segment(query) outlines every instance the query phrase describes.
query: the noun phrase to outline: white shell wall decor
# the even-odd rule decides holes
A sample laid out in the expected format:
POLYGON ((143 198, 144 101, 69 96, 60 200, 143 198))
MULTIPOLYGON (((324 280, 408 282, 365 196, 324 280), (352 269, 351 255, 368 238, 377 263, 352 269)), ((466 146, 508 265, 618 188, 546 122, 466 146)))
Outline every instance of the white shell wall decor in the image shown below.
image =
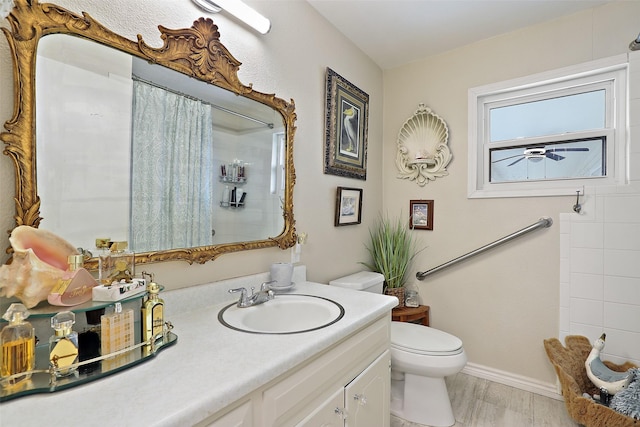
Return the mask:
POLYGON ((398 135, 397 146, 396 165, 399 170, 397 178, 415 180, 418 185, 423 186, 431 180, 448 175, 446 167, 452 159, 452 155, 448 145, 448 127, 445 121, 422 103, 418 107, 416 113, 405 122, 398 135))

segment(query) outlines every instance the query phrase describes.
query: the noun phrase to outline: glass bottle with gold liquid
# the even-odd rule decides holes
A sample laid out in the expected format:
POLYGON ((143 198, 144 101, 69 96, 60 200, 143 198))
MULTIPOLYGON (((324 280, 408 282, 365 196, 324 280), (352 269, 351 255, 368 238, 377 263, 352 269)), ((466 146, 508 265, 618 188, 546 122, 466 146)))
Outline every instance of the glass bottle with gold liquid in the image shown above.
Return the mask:
POLYGON ((1 382, 3 386, 8 387, 18 384, 31 378, 31 371, 35 369, 35 334, 34 329, 30 323, 24 320, 30 315, 28 311, 24 305, 19 303, 13 303, 2 317, 10 323, 3 328, 0 334, 1 351, 0 360, 0 370, 1 382), (6 378, 21 373, 26 373, 16 377, 6 378))
POLYGON ((164 325, 164 301, 159 298, 158 294, 160 290, 160 286, 152 280, 147 287, 148 297, 144 302, 142 308, 142 341, 147 341, 158 334, 162 333, 164 325))
POLYGON ((62 311, 51 318, 51 325, 54 330, 54 335, 50 337, 49 343, 50 355, 50 365, 56 369, 55 374, 59 377, 70 375, 76 371, 77 367, 69 367, 72 365, 78 363, 79 359, 78 338, 78 333, 72 330, 72 327, 75 322, 75 313, 68 311, 62 311))

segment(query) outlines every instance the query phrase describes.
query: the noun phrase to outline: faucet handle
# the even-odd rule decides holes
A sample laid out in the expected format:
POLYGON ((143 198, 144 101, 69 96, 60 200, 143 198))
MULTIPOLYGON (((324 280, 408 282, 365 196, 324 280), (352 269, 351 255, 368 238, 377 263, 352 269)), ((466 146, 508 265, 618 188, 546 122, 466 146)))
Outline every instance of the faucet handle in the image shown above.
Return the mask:
POLYGON ((270 290, 270 287, 268 285, 276 282, 276 280, 270 280, 272 281, 262 282, 260 290, 262 291, 266 291, 270 290))
POLYGON ((240 292, 240 297, 237 303, 238 308, 239 307, 246 307, 250 305, 251 305, 250 300, 250 299, 253 295, 253 287, 252 290, 252 294, 250 297, 246 288, 242 287, 239 288, 231 289, 227 292, 231 293, 235 293, 240 292))
POLYGON ((241 295, 240 296, 239 303, 244 302, 246 302, 247 298, 247 289, 243 287, 238 288, 230 289, 227 291, 230 293, 236 293, 240 292, 241 295))

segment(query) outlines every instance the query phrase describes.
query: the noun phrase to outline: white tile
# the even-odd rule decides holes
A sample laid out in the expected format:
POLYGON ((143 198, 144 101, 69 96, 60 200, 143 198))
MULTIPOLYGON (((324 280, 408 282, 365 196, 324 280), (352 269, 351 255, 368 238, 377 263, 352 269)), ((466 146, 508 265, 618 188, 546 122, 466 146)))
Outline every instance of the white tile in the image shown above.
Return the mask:
POLYGON ((558 338, 564 345, 565 341, 565 338, 569 335, 571 335, 570 331, 567 329, 561 329, 559 333, 558 338))
POLYGON ((614 303, 604 302, 604 325, 605 329, 612 328, 632 332, 640 333, 640 306, 627 304, 614 303))
POLYGON ((613 329, 609 329, 605 330, 606 334, 605 354, 612 354, 620 357, 624 360, 634 359, 636 360, 640 360, 640 333, 631 332, 613 329))
POLYGON ((640 366, 640 359, 636 359, 628 357, 621 357, 614 355, 610 355, 605 352, 601 355, 603 359, 621 365, 625 363, 626 362, 630 362, 636 365, 636 366, 640 366))
POLYGON ((569 316, 569 308, 567 307, 560 307, 559 318, 559 324, 560 330, 569 330, 570 323, 569 316))
POLYGON ((603 249, 578 248, 571 248, 571 272, 587 273, 594 274, 602 274, 604 270, 603 269, 604 264, 603 259, 603 249))
POLYGON ((606 275, 633 277, 640 277, 640 251, 604 249, 604 266, 603 270, 606 275))
POLYGON ((613 196, 614 195, 604 197, 604 216, 607 223, 614 222, 627 222, 629 223, 640 222, 640 195, 633 195, 613 196))
POLYGON ((608 249, 626 249, 638 251, 640 250, 640 223, 609 223, 604 225, 604 247, 608 249))
POLYGON ((604 275, 604 299, 605 301, 640 305, 640 278, 625 277, 617 276, 612 276, 604 275))
POLYGON ((560 213, 559 218, 559 223, 558 225, 560 234, 566 234, 570 233, 570 229, 572 214, 568 213, 560 213))
POLYGON ((590 325, 603 325, 603 303, 600 301, 578 298, 571 298, 571 308, 570 319, 571 323, 578 323, 590 325))
POLYGON ((570 335, 581 335, 586 337, 592 342, 596 340, 602 333, 603 329, 601 325, 590 324, 574 323, 572 322, 570 325, 570 335))
POLYGON ((568 258, 570 255, 570 247, 571 249, 570 242, 570 235, 567 233, 561 233, 560 236, 560 258, 568 258))
POLYGON ((562 309, 562 307, 569 308, 570 304, 570 284, 567 282, 562 282, 561 281, 560 286, 559 304, 562 309))
POLYGON ((588 222, 578 223, 574 222, 571 226, 571 238, 570 242, 572 248, 603 248, 604 240, 604 224, 600 222, 588 222))
POLYGON ((581 298, 597 300, 602 300, 604 291, 603 276, 601 275, 578 273, 571 273, 570 296, 576 298, 581 298))
POLYGON ((561 258, 560 261, 560 282, 564 282, 569 283, 570 279, 571 265, 570 258, 561 258))

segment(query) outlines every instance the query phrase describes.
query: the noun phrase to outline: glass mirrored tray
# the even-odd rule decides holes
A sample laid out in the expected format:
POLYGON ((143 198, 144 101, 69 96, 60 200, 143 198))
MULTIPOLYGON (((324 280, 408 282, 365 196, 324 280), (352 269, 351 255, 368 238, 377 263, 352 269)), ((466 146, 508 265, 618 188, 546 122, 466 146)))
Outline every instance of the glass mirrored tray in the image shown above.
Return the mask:
POLYGON ((161 351, 177 343, 177 336, 169 330, 172 326, 168 323, 162 336, 152 345, 145 343, 140 343, 134 346, 109 355, 87 360, 71 366, 76 368, 75 372, 63 377, 57 377, 54 369, 49 367, 48 345, 41 345, 36 347, 36 369, 32 371, 31 378, 10 386, 0 385, 0 403, 23 396, 39 393, 49 393, 70 388, 96 380, 132 367, 149 360, 161 351))

